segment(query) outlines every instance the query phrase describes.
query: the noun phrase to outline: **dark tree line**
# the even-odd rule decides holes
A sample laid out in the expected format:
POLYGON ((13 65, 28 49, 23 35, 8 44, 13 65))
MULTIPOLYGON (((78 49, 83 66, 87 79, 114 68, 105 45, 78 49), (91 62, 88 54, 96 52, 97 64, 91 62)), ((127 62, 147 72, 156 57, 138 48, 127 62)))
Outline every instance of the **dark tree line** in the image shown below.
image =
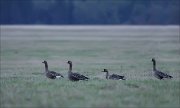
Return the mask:
POLYGON ((154 24, 180 24, 180 0, 0 0, 0 23, 3 24, 141 24, 145 25, 154 24))

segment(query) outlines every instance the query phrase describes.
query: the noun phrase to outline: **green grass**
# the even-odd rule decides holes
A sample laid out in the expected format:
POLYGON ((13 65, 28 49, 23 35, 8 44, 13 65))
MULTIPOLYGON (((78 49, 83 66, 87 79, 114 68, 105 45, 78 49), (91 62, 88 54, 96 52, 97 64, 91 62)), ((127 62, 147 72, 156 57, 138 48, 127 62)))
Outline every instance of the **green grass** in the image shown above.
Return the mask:
POLYGON ((15 107, 78 107, 76 108, 83 107, 135 107, 167 107, 169 108, 180 107, 180 62, 179 31, 179 27, 160 27, 155 30, 151 27, 144 29, 141 27, 134 32, 131 27, 127 28, 120 27, 117 29, 110 28, 107 30, 102 28, 101 30, 68 30, 69 32, 57 29, 43 29, 38 32, 39 27, 35 29, 32 27, 26 29, 19 27, 11 27, 1 26, 1 60, 0 91, 1 95, 0 100, 0 108, 15 107), (73 63, 73 70, 90 77, 89 81, 70 82, 67 78, 68 64, 66 63, 70 59, 73 63), (154 57, 157 59, 157 68, 170 74, 175 78, 169 80, 159 80, 153 77, 152 72, 152 65, 151 58, 154 57), (49 65, 50 70, 56 71, 61 73, 66 77, 63 79, 54 80, 48 79, 44 76, 44 66, 42 63, 43 60, 47 60, 49 65), (104 68, 109 69, 110 73, 115 73, 125 75, 127 79, 126 81, 121 81, 105 80, 105 74, 101 72, 104 68))

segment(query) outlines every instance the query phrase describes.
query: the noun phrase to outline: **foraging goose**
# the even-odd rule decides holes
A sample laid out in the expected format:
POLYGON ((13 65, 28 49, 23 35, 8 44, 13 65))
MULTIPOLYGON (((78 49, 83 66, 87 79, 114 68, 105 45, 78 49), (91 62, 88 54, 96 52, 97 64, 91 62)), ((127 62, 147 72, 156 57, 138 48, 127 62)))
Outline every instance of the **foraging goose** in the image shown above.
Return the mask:
POLYGON ((160 71, 156 69, 156 63, 155 58, 152 58, 153 65, 153 69, 154 75, 155 77, 161 80, 161 79, 166 78, 171 78, 169 79, 173 78, 173 77, 167 74, 160 71))
POLYGON ((109 73, 107 69, 105 69, 101 72, 106 72, 106 79, 121 80, 126 80, 124 76, 122 76, 115 74, 109 75, 109 73))
POLYGON ((62 77, 64 78, 63 75, 62 75, 59 73, 57 73, 53 71, 49 71, 48 69, 48 65, 47 61, 45 61, 41 62, 45 64, 45 68, 46 76, 51 79, 54 79, 62 77))
POLYGON ((69 68, 68 75, 69 80, 74 81, 84 80, 88 80, 89 78, 85 76, 78 73, 76 73, 72 72, 72 62, 70 61, 66 62, 69 64, 69 68))

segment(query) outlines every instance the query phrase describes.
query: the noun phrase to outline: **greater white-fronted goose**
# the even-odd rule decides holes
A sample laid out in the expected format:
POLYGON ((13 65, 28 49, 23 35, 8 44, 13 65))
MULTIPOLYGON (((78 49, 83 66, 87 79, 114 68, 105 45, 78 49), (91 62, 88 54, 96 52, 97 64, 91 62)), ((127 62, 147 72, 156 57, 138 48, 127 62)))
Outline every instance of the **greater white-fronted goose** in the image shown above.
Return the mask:
POLYGON ((167 74, 160 71, 156 69, 156 62, 155 58, 152 58, 153 65, 153 69, 154 75, 155 77, 161 80, 162 79, 166 78, 170 79, 173 78, 173 77, 167 74))
POLYGON ((119 80, 126 80, 124 76, 119 75, 115 74, 109 75, 109 73, 107 69, 105 69, 101 72, 106 72, 106 79, 119 80))
POLYGON ((63 75, 62 75, 59 73, 52 71, 48 70, 48 65, 47 61, 45 61, 41 62, 45 64, 45 69, 46 77, 50 78, 51 79, 62 78, 60 77, 64 78, 63 75))
POLYGON ((69 64, 69 68, 68 75, 69 80, 74 81, 84 80, 88 80, 89 78, 85 76, 78 73, 72 72, 72 62, 70 61, 66 62, 69 64))

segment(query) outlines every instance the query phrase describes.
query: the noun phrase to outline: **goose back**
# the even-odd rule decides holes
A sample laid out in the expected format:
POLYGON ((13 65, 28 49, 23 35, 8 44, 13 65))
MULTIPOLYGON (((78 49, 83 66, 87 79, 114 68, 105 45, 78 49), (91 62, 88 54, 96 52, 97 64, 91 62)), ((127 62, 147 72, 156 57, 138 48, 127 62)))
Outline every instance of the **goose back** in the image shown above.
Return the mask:
POLYGON ((173 77, 167 74, 157 70, 154 70, 154 76, 159 79, 161 80, 161 79, 165 78, 169 78, 169 79, 173 78, 173 77))
POLYGON ((74 73, 72 72, 70 76, 69 75, 70 80, 76 81, 83 80, 88 80, 89 78, 85 76, 78 73, 74 73))
POLYGON ((120 80, 125 80, 125 78, 126 77, 115 74, 113 74, 109 76, 109 79, 120 80))

